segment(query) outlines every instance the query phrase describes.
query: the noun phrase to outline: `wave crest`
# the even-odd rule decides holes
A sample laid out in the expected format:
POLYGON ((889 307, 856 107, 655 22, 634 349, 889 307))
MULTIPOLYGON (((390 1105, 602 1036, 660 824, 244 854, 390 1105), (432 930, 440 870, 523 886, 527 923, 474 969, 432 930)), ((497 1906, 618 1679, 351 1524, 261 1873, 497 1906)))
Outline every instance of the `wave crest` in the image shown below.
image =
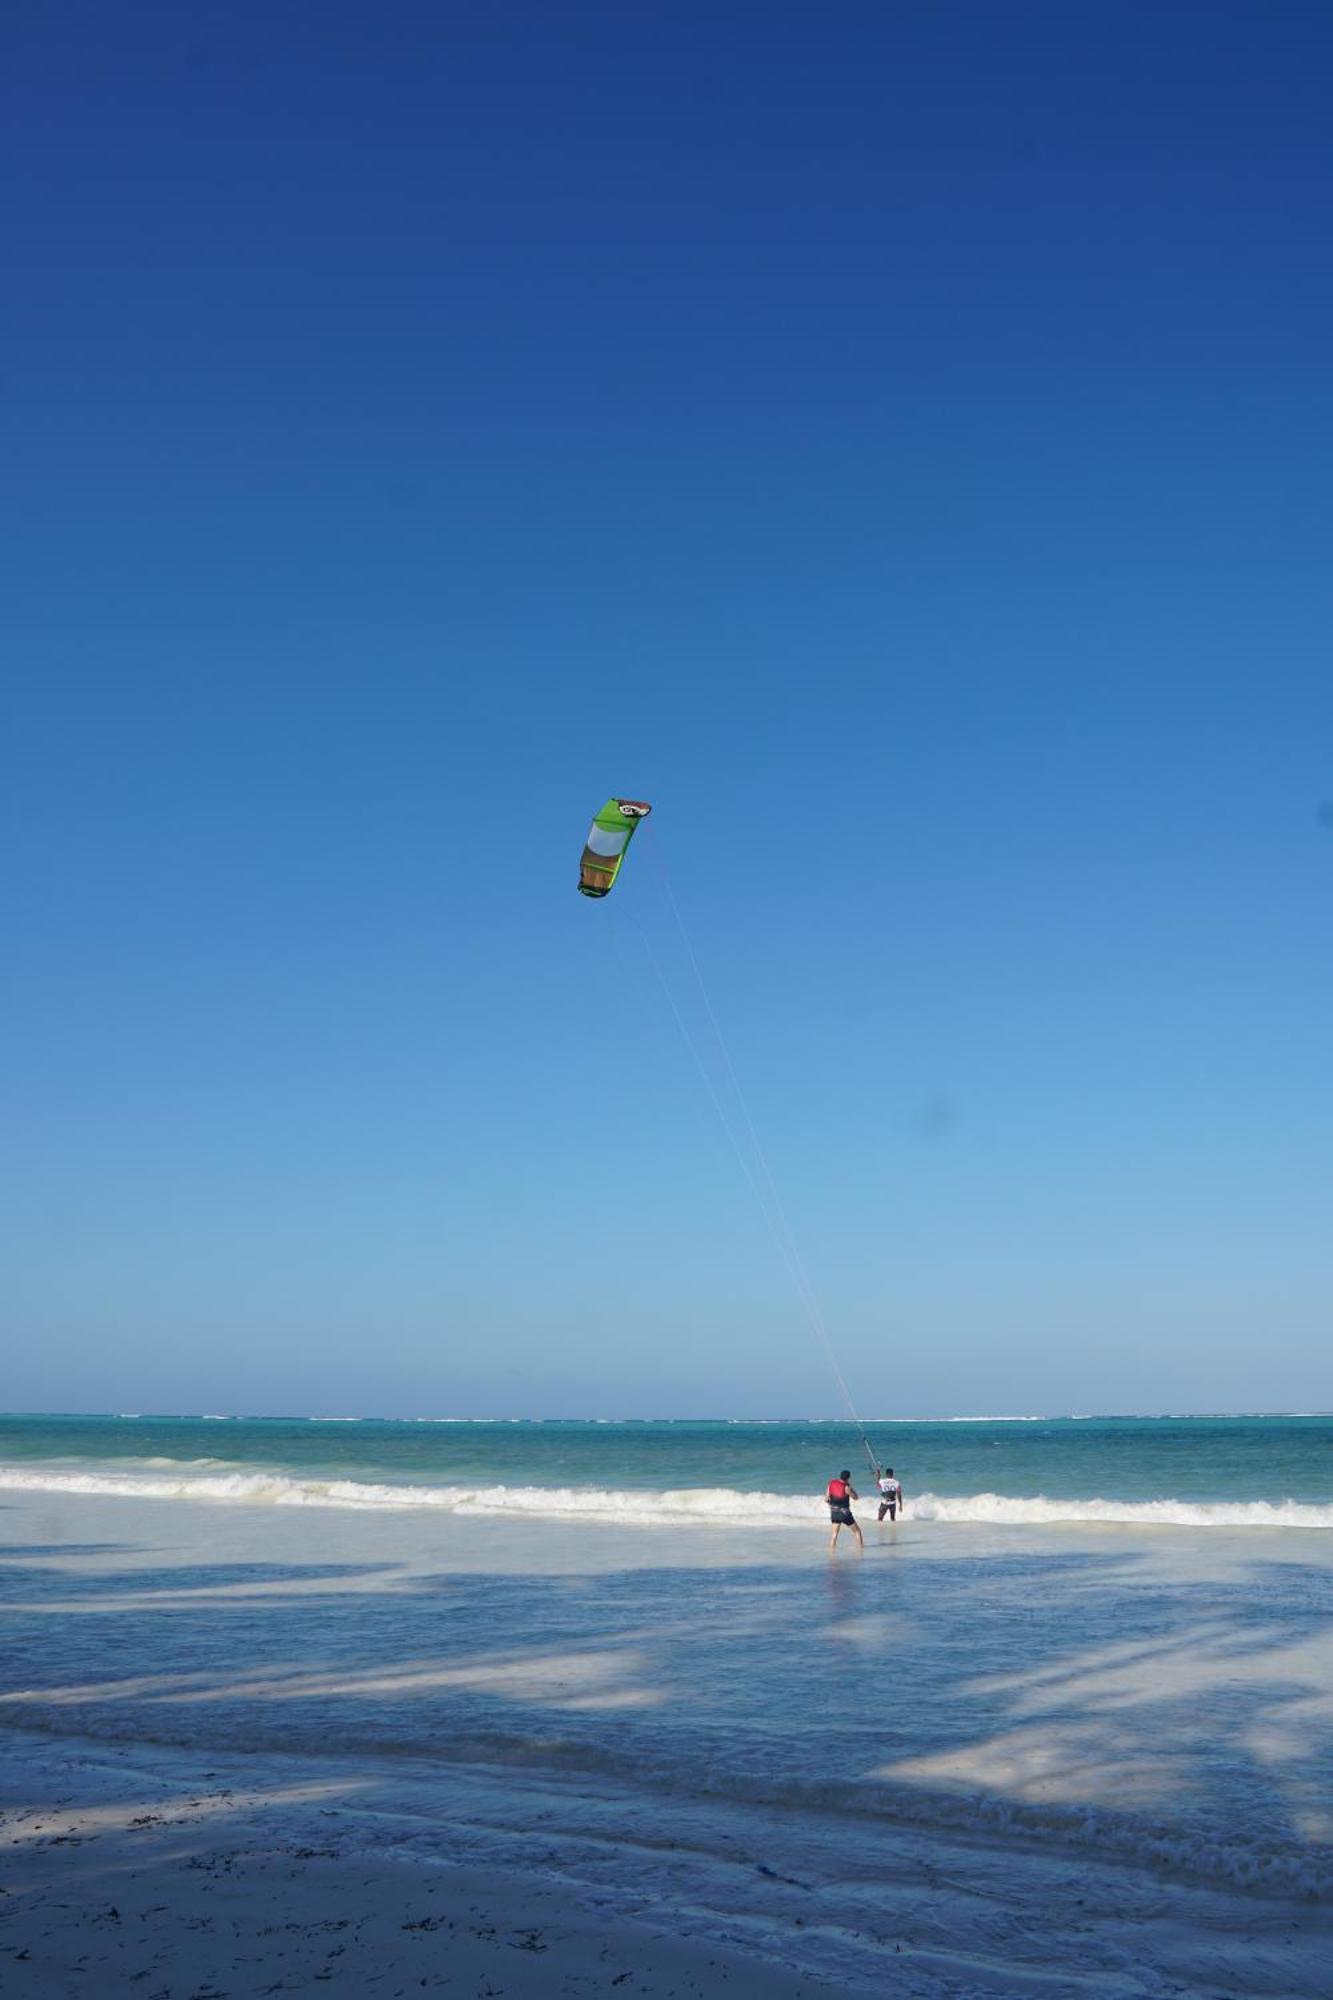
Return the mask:
MULTIPOLYGON (((517 1516, 609 1521, 626 1525, 682 1524, 810 1527, 826 1518, 820 1497, 718 1488, 693 1488, 646 1491, 623 1489, 381 1484, 346 1479, 322 1480, 255 1468, 215 1473, 156 1470, 148 1470, 95 1472, 0 1466, 0 1489, 108 1497, 380 1511, 433 1510, 467 1516, 517 1516)), ((942 1525, 1049 1526, 1090 1524, 1203 1528, 1333 1529, 1333 1506, 1291 1500, 1197 1503, 1167 1498, 1144 1501, 1010 1496, 989 1493, 947 1497, 926 1492, 910 1500, 905 1519, 942 1525)))

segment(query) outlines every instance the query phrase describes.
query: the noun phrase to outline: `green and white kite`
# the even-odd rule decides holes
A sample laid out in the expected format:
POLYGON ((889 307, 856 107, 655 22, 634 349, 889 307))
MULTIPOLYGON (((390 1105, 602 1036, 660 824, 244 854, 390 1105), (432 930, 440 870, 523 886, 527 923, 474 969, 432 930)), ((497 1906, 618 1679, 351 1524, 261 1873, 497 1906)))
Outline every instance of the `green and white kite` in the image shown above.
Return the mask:
POLYGON ((644 802, 612 797, 594 818, 582 855, 578 887, 581 893, 590 897, 602 897, 609 893, 616 880, 633 835, 640 821, 651 813, 651 806, 644 802))

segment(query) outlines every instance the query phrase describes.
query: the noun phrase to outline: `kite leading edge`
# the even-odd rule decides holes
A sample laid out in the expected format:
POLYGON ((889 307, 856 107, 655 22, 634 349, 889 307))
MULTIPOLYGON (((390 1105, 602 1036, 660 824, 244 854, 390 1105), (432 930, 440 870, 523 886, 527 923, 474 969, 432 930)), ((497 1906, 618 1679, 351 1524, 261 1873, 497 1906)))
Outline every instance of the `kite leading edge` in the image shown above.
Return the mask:
POLYGON ((614 885, 632 837, 640 821, 651 813, 651 806, 644 802, 611 797, 594 818, 581 858, 579 884, 580 893, 590 897, 604 897, 614 885))

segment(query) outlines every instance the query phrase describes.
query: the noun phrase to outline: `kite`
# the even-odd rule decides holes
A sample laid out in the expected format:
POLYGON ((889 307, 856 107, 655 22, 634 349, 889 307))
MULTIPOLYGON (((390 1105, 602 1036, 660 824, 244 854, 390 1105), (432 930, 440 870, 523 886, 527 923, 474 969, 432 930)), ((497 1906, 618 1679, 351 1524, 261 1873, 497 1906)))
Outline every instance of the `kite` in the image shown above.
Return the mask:
POLYGON ((581 857, 578 887, 581 893, 590 897, 602 897, 609 893, 616 880, 631 839, 640 821, 651 813, 651 806, 645 802, 614 798, 609 799, 594 819, 581 857))

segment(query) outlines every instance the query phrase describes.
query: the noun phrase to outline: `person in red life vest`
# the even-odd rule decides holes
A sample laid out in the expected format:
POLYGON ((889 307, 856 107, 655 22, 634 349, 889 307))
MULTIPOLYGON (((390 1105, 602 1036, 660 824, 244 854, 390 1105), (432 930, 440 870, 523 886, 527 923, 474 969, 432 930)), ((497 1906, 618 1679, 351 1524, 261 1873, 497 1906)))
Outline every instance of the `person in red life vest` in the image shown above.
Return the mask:
POLYGON ((846 1526, 850 1527, 860 1548, 864 1549, 862 1533, 851 1511, 851 1502, 860 1497, 850 1482, 850 1472, 845 1468, 837 1477, 829 1481, 826 1494, 831 1520, 830 1553, 835 1548, 841 1527, 846 1526))

